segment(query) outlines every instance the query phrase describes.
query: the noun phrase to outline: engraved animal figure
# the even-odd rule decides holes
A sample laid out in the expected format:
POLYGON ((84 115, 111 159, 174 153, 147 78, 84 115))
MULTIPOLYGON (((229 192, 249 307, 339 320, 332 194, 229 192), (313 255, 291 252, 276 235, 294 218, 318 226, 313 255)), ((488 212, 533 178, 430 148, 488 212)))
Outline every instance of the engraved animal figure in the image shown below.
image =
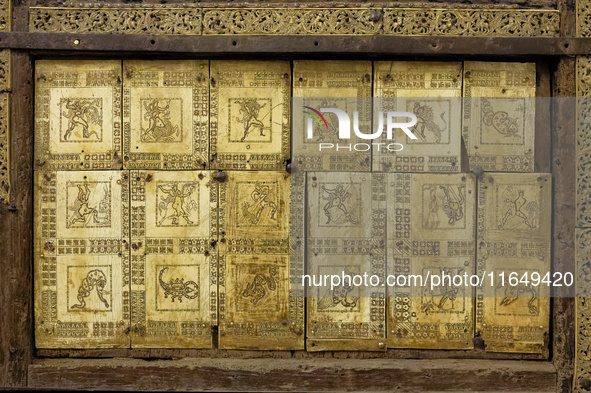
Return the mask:
POLYGON ((502 209, 503 215, 499 222, 498 229, 513 228, 535 229, 539 225, 540 211, 539 204, 535 201, 528 202, 524 195, 524 190, 511 185, 503 191, 502 196, 504 199, 504 205, 502 209))
POLYGON ((463 206, 465 200, 462 187, 457 187, 457 195, 453 186, 440 186, 440 188, 444 194, 443 198, 442 209, 448 218, 448 224, 453 225, 464 217, 464 213, 463 206))
MULTIPOLYGON (((517 286, 505 285, 504 287, 505 291, 505 295, 501 301, 499 306, 508 306, 512 304, 520 297, 524 297, 522 294, 526 293, 532 295, 530 296, 527 304, 529 313, 534 315, 538 313, 538 307, 534 304, 537 297, 536 291, 534 287, 528 287, 521 283, 517 286)), ((501 288, 504 286, 500 283, 496 288, 501 288)))
POLYGON ((169 142, 173 141, 178 137, 180 132, 179 127, 172 124, 170 118, 170 105, 167 100, 165 107, 161 107, 158 99, 154 99, 148 102, 144 100, 144 108, 145 110, 144 119, 148 121, 148 127, 144 130, 142 130, 141 140, 145 142, 169 142))
POLYGON ((172 278, 167 282, 164 281, 163 278, 164 273, 170 268, 165 267, 160 270, 158 277, 159 285, 164 291, 164 297, 166 298, 171 297, 171 301, 173 302, 177 299, 182 302, 184 296, 188 299, 194 299, 198 297, 200 292, 199 290, 199 286, 196 282, 192 281, 184 282, 184 278, 172 278))
POLYGON ((255 305, 261 300, 269 293, 276 290, 277 286, 276 277, 278 273, 277 268, 273 267, 269 267, 269 274, 268 276, 264 274, 260 273, 255 276, 251 282, 246 283, 246 285, 240 293, 240 295, 246 298, 253 298, 249 301, 254 305, 255 305))
POLYGON ((104 298, 104 291, 106 284, 107 280, 105 275, 102 271, 98 269, 94 269, 89 272, 83 280, 79 288, 77 298, 79 304, 72 305, 70 309, 81 309, 86 307, 86 298, 90 296, 92 290, 96 288, 96 292, 99 298, 108 310, 109 306, 109 302, 104 298))
POLYGON ((66 109, 68 110, 63 112, 63 116, 69 119, 68 129, 66 131, 64 135, 64 141, 67 141, 73 131, 79 126, 82 128, 82 136, 86 139, 90 139, 92 135, 96 135, 96 139, 100 139, 96 131, 89 131, 90 124, 100 125, 100 110, 96 105, 96 101, 92 99, 69 99, 66 103, 66 109))
MULTIPOLYGON (((329 287, 326 292, 326 295, 318 299, 318 310, 324 310, 342 305, 343 307, 352 309, 357 306, 359 301, 359 297, 348 296, 353 291, 354 287, 350 281, 347 285, 344 281, 343 284, 339 286, 335 286, 332 290, 329 287)), ((346 274, 353 277, 353 274, 347 270, 346 274)))
POLYGON ((109 224, 110 218, 109 187, 105 185, 103 197, 99 203, 98 209, 90 206, 89 201, 91 193, 90 186, 86 183, 76 184, 78 189, 78 193, 77 197, 74 201, 72 207, 68 207, 74 214, 70 222, 72 226, 76 224, 81 223, 79 226, 87 226, 92 219, 93 223, 101 225, 105 224, 109 224))
POLYGON ((321 188, 323 192, 322 199, 329 201, 324 205, 323 210, 327 218, 326 225, 332 222, 339 223, 348 222, 355 225, 359 223, 358 218, 349 209, 346 204, 346 203, 352 195, 349 191, 352 185, 347 185, 347 187, 343 187, 343 185, 339 184, 333 189, 329 189, 322 185, 321 188))
POLYGON ((238 122, 243 124, 244 133, 240 141, 243 142, 252 130, 258 128, 261 136, 265 136, 264 131, 265 127, 263 122, 259 118, 261 109, 265 107, 266 103, 260 104, 257 99, 251 98, 236 100, 240 108, 239 112, 243 118, 237 117, 234 119, 238 122))
POLYGON ((255 182, 255 188, 251 194, 252 202, 244 201, 242 205, 242 221, 246 221, 254 225, 258 224, 261 220, 263 211, 269 206, 270 210, 269 219, 276 221, 277 205, 272 199, 272 194, 271 189, 269 186, 259 182, 255 182))
MULTIPOLYGON (((442 128, 433 121, 434 113, 433 108, 426 104, 422 105, 420 102, 415 102, 413 109, 413 111, 417 118, 417 124, 415 125, 415 129, 423 141, 426 141, 425 130, 432 132, 436 138, 436 143, 440 143, 442 134, 446 129, 446 127, 442 128)), ((444 113, 440 114, 441 119, 447 127, 444 117, 444 113)))
POLYGON ((193 210, 197 210, 198 207, 196 202, 190 197, 197 186, 195 183, 184 183, 179 191, 179 185, 173 182, 172 184, 158 185, 158 188, 168 196, 162 198, 159 204, 159 211, 161 215, 161 218, 157 225, 162 225, 165 220, 171 220, 171 225, 175 226, 179 225, 180 218, 184 219, 188 225, 195 224, 190 219, 190 215, 193 210))
MULTIPOLYGON (((428 300, 424 302, 421 308, 424 313, 428 313, 434 311, 435 309, 439 310, 454 309, 457 296, 459 289, 451 285, 451 283, 443 283, 445 284, 428 290, 428 300), (449 300, 451 304, 449 307, 445 307, 449 300), (441 298, 437 302, 435 298, 441 298)), ((460 274, 461 272, 457 273, 460 274)))
POLYGON ((506 137, 511 137, 518 136, 519 126, 516 118, 509 117, 508 113, 504 111, 494 111, 492 104, 485 98, 482 98, 482 119, 485 124, 494 128, 498 132, 506 137))

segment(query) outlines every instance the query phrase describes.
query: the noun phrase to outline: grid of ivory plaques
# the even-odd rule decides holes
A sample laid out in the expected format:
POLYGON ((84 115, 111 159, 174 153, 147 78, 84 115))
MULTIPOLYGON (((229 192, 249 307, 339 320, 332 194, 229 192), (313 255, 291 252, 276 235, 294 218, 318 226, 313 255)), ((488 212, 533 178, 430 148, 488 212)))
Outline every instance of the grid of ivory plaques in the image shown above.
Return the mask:
POLYGON ((524 63, 340 61, 37 61, 36 66, 35 130, 35 327, 37 348, 193 348, 307 350, 383 350, 393 348, 472 349, 475 335, 482 337, 489 351, 542 353, 549 324, 548 296, 538 289, 522 288, 528 296, 515 296, 504 288, 474 291, 471 287, 378 287, 365 291, 347 284, 323 290, 302 287, 301 274, 385 274, 465 273, 549 270, 550 226, 551 193, 551 176, 533 173, 534 108, 525 97, 535 97, 536 65, 524 63), (369 113, 360 101, 346 101, 351 97, 375 97, 381 110, 399 109, 416 113, 418 140, 403 139, 404 152, 372 151, 354 154, 343 151, 319 155, 312 146, 337 136, 336 120, 329 116, 325 132, 319 127, 311 140, 293 136, 291 131, 306 124, 305 114, 292 112, 291 96, 317 100, 320 108, 348 104, 347 110, 369 113), (463 169, 480 167, 485 173, 478 178, 463 169), (458 101, 460 97, 484 97, 488 99, 458 101), (466 147, 468 163, 462 161, 462 144, 466 147), (291 159, 296 170, 285 171, 291 159))

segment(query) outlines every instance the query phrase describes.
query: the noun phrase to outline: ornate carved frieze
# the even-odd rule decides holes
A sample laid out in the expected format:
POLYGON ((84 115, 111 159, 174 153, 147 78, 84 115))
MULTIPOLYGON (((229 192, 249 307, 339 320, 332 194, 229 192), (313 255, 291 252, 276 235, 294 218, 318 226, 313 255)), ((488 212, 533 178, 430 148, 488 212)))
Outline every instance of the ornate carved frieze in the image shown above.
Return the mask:
POLYGON ((559 33, 560 12, 553 10, 520 10, 498 9, 421 9, 397 8, 395 9, 386 9, 384 13, 384 21, 383 34, 410 36, 470 36, 493 37, 557 37, 559 33))
POLYGON ((202 14, 201 9, 187 6, 180 7, 164 6, 140 6, 132 7, 128 4, 116 4, 108 5, 103 4, 95 7, 29 7, 29 32, 54 32, 83 34, 88 33, 166 35, 200 35, 202 30, 202 14))
POLYGON ((379 34, 409 36, 429 35, 434 36, 538 37, 557 37, 559 27, 559 14, 558 10, 510 9, 474 9, 380 8, 316 7, 295 8, 282 6, 274 7, 255 7, 199 8, 172 4, 163 6, 131 6, 127 4, 112 4, 92 7, 68 6, 30 7, 29 28, 30 32, 109 33, 115 34, 182 35, 294 35, 300 34, 321 35, 375 35, 379 34))
POLYGON ((575 232, 576 238, 575 246, 576 264, 576 289, 577 293, 576 302, 576 328, 575 370, 574 391, 579 392, 588 391, 591 380, 591 229, 577 228, 575 232))
POLYGON ((10 133, 9 110, 9 93, 0 93, 0 203, 9 203, 10 199, 10 178, 9 173, 10 169, 9 160, 9 146, 10 142, 9 133, 10 133))

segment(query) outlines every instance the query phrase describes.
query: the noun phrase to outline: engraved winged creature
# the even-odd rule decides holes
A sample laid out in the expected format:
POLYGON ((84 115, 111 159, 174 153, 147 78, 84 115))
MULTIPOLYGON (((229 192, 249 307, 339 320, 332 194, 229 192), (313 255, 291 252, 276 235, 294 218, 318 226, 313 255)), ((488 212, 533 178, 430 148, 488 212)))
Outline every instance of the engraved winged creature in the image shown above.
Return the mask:
POLYGON ((90 271, 83 280, 79 288, 78 292, 77 299, 79 303, 72 306, 71 305, 71 309, 82 309, 86 307, 86 299, 90 296, 93 289, 96 289, 96 292, 100 300, 105 306, 108 310, 109 306, 109 303, 104 297, 105 292, 104 291, 107 281, 106 276, 100 269, 95 269, 90 271))

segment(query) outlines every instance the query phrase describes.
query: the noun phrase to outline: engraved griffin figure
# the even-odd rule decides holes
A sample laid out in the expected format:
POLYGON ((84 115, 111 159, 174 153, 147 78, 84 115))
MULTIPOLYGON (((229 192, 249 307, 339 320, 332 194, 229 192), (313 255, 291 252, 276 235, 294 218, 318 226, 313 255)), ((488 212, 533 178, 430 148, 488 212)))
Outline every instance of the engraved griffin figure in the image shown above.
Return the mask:
POLYGON ((257 99, 251 98, 236 100, 240 108, 239 112, 242 116, 242 118, 238 117, 235 118, 236 121, 243 124, 244 133, 240 141, 243 142, 247 137, 251 131, 258 128, 261 136, 265 136, 264 131, 266 127, 260 118, 259 119, 261 109, 265 107, 266 103, 260 104, 257 99))
POLYGON ((77 226, 86 226, 92 222, 92 223, 100 225, 106 225, 110 224, 110 218, 109 189, 108 185, 105 185, 103 198, 102 198, 97 207, 90 207, 89 202, 91 191, 89 185, 85 183, 76 184, 78 190, 78 194, 72 205, 68 207, 74 214, 70 222, 71 227, 77 224, 77 226))
POLYGON ((345 188, 342 184, 338 184, 335 188, 331 189, 326 188, 323 184, 321 187, 322 191, 322 198, 328 202, 322 207, 327 219, 326 225, 332 222, 336 224, 348 222, 355 225, 359 223, 359 220, 355 213, 347 205, 353 196, 351 189, 352 185, 347 185, 345 188))
MULTIPOLYGON (((353 309, 359 303, 359 297, 354 297, 349 294, 355 289, 351 281, 347 285, 344 281, 342 285, 336 286, 332 289, 327 289, 326 295, 318 299, 318 310, 324 310, 342 305, 342 307, 353 309)), ((346 269, 345 274, 352 276, 355 274, 346 269)))
MULTIPOLYGON (((434 122, 434 113, 433 108, 424 103, 422 106, 420 102, 414 102, 413 112, 417 118, 417 124, 413 127, 417 135, 424 141, 426 141, 425 130, 432 132, 436 138, 436 143, 440 143, 442 135, 446 128, 442 128, 434 122)), ((440 115, 442 121, 447 125, 444 118, 445 113, 444 115, 443 111, 440 115)))
POLYGON ((159 99, 154 99, 150 101, 144 101, 144 107, 145 111, 144 115, 144 119, 148 121, 148 127, 144 130, 142 130, 141 138, 142 142, 170 142, 175 140, 180 135, 179 126, 171 124, 170 115, 170 105, 167 100, 165 107, 161 107, 159 99))
POLYGON ((158 277, 159 285, 163 289, 165 298, 171 297, 173 303, 177 298, 179 302, 182 302, 184 297, 188 299, 194 299, 198 297, 200 292, 199 289, 199 285, 193 281, 184 282, 184 278, 171 278, 167 283, 163 279, 164 273, 170 268, 165 267, 160 270, 158 277))
POLYGON ((246 221, 251 224, 256 225, 261 221, 263 212, 266 208, 270 208, 269 219, 277 221, 276 212, 277 214, 277 204, 272 199, 273 194, 269 185, 260 182, 256 182, 255 187, 250 196, 253 201, 244 201, 242 205, 242 221, 246 221))
POLYGON ((66 111, 63 112, 63 116, 69 119, 68 127, 63 137, 66 142, 72 133, 78 126, 82 128, 82 137, 85 139, 90 139, 92 135, 96 135, 96 139, 101 139, 96 131, 89 131, 90 124, 100 125, 101 117, 100 109, 97 106, 97 100, 93 99, 68 99, 66 103, 66 111))
POLYGON ((535 201, 528 202, 524 195, 524 190, 511 185, 503 191, 502 196, 504 200, 504 204, 502 208, 502 213, 503 215, 499 221, 498 228, 501 229, 511 228, 515 229, 519 228, 526 229, 533 229, 538 228, 540 216, 540 209, 539 204, 535 201))
POLYGON ((86 298, 90 296, 92 290, 96 288, 96 292, 100 300, 105 306, 108 310, 109 306, 109 302, 104 298, 104 290, 106 286, 107 281, 106 276, 102 271, 98 269, 94 269, 89 272, 83 280, 79 288, 77 298, 79 304, 72 305, 70 309, 83 309, 86 305, 86 298))
POLYGON ((197 187, 196 183, 183 183, 181 190, 176 182, 171 184, 158 185, 158 189, 167 195, 162 197, 158 207, 161 217, 157 225, 162 225, 165 220, 170 220, 172 226, 178 226, 180 218, 183 218, 188 225, 194 224, 190 217, 191 212, 198 209, 197 202, 192 199, 192 193, 197 187))
POLYGON ((530 286, 529 288, 522 283, 518 283, 520 284, 515 286, 507 285, 503 285, 502 281, 496 288, 504 288, 504 297, 500 300, 500 305, 505 307, 510 305, 514 303, 519 297, 524 297, 523 294, 529 294, 530 296, 527 304, 528 310, 530 314, 535 315, 538 313, 538 307, 534 303, 537 298, 537 294, 535 288, 530 286))
POLYGON ((277 286, 276 278, 278 274, 278 271, 276 267, 269 267, 269 274, 268 276, 264 274, 260 273, 255 276, 251 282, 246 283, 245 287, 239 294, 245 298, 251 298, 250 302, 255 305, 261 300, 269 293, 276 290, 277 286))
POLYGON ((498 132, 506 137, 511 137, 518 136, 519 128, 517 119, 510 117, 508 113, 504 111, 494 111, 492 104, 485 98, 482 98, 482 120, 486 125, 491 126, 498 132))

